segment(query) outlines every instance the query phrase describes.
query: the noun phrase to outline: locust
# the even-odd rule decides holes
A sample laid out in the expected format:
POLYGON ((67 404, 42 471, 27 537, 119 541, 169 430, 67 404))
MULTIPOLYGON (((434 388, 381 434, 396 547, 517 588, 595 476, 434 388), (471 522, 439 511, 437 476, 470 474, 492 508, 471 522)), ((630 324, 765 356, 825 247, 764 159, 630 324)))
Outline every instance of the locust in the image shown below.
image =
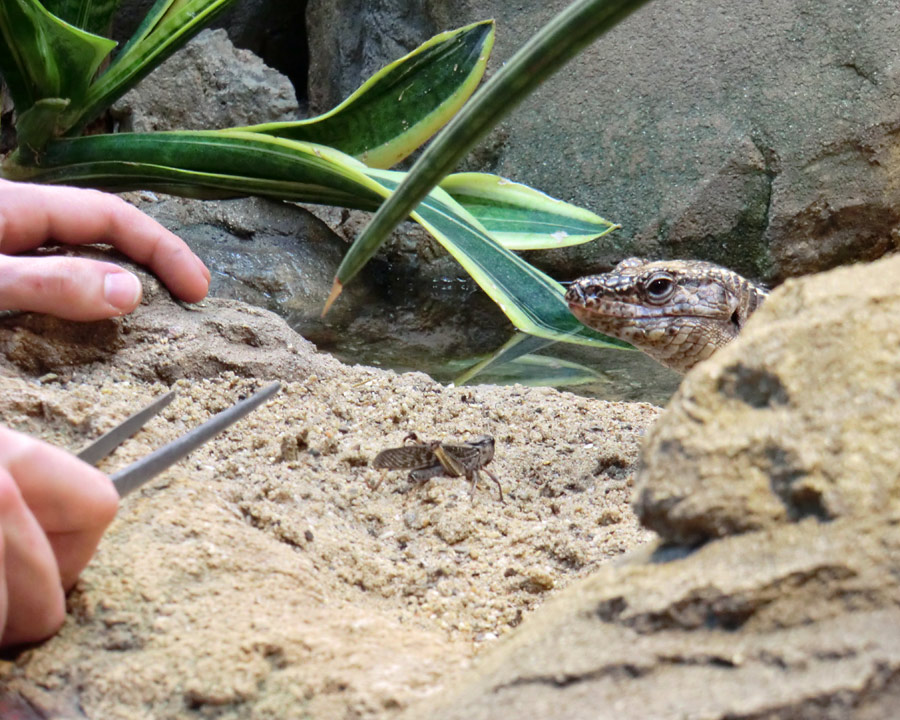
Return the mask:
MULTIPOLYGON (((372 462, 372 466, 379 469, 410 470, 408 477, 414 483, 422 483, 434 477, 445 475, 451 477, 465 477, 471 482, 470 491, 473 501, 480 470, 485 472, 497 485, 500 499, 504 503, 502 487, 497 477, 485 467, 493 458, 495 445, 493 437, 485 435, 467 443, 451 444, 439 440, 420 442, 415 433, 410 433, 404 440, 403 447, 389 448, 381 451, 372 462)), ((381 482, 380 478, 372 489, 377 489, 381 482)))

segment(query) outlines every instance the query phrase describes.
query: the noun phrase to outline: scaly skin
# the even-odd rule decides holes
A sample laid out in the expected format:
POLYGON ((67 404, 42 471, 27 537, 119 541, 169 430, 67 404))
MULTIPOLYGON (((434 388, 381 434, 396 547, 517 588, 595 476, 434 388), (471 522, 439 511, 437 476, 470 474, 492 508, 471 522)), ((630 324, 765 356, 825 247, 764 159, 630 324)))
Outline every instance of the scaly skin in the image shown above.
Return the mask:
POLYGON ((591 328, 630 343, 664 365, 682 374, 736 337, 749 317, 768 296, 764 289, 730 270, 707 262, 690 260, 650 261, 638 258, 629 258, 622 261, 609 273, 581 278, 573 282, 565 295, 570 309, 579 321, 591 328))

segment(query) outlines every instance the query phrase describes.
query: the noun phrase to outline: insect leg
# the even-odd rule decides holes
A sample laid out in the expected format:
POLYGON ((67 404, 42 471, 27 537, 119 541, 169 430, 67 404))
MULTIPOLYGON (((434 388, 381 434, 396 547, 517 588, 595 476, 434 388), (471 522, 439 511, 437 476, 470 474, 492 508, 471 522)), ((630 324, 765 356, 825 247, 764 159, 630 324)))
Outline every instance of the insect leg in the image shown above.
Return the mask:
POLYGON ((444 474, 444 468, 439 462, 429 467, 416 469, 412 470, 408 475, 409 480, 414 483, 421 484, 434 477, 440 476, 444 474))
POLYGON ((465 475, 468 479, 470 471, 448 448, 457 446, 446 446, 440 443, 433 443, 431 449, 434 455, 440 463, 446 473, 451 477, 459 477, 465 475))
POLYGON ((505 504, 505 501, 503 495, 502 487, 497 477, 490 471, 483 467, 481 469, 494 481, 498 488, 499 496, 501 503, 505 504))
POLYGON ((466 477, 471 481, 470 490, 470 495, 473 503, 475 498, 475 492, 477 484, 479 477, 479 472, 476 468, 466 473, 466 477))

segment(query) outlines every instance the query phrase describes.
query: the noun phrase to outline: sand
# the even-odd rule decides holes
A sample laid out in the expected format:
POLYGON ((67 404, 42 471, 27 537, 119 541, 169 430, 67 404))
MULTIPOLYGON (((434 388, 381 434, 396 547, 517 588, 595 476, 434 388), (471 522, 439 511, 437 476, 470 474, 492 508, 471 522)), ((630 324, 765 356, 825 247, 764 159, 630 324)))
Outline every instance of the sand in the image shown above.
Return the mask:
POLYGON ((284 385, 277 398, 122 502, 119 514, 69 599, 68 621, 57 635, 39 646, 9 653, 0 666, 0 696, 27 702, 38 716, 106 720, 148 718, 390 718, 453 681, 483 649, 503 640, 531 611, 560 589, 651 538, 629 509, 633 470, 642 436, 659 409, 646 404, 604 402, 544 388, 442 386, 425 376, 343 365, 314 348, 270 313, 228 300, 182 308, 148 280, 146 303, 130 318, 82 326, 29 315, 0 320, 0 417, 4 423, 75 451, 170 387, 179 393, 172 404, 100 466, 111 472, 157 448, 274 378, 284 385), (490 468, 503 484, 505 504, 486 477, 471 498, 466 479, 442 477, 417 485, 398 472, 374 470, 368 464, 383 448, 400 445, 413 430, 423 439, 462 441, 490 433, 498 445, 490 468))

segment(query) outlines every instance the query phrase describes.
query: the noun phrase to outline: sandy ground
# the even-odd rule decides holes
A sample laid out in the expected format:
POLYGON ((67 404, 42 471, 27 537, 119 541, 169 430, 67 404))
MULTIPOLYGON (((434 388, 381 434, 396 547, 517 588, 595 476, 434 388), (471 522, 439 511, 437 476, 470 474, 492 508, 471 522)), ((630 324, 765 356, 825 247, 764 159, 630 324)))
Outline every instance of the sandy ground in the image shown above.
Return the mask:
POLYGON ((425 376, 341 365, 312 347, 270 314, 223 300, 190 311, 151 291, 148 303, 129 319, 77 327, 27 316, 0 321, 0 417, 5 424, 76 450, 171 386, 179 397, 101 466, 111 472, 176 437, 275 377, 285 386, 274 400, 124 501, 118 516, 69 600, 69 619, 58 635, 42 645, 8 654, 0 666, 0 696, 24 698, 43 716, 67 718, 389 718, 452 682, 481 650, 499 641, 552 593, 648 539, 629 508, 633 466, 643 433, 659 412, 653 405, 603 402, 546 389, 441 386, 425 376), (413 487, 402 472, 375 471, 368 464, 381 449, 399 445, 411 430, 426 439, 463 440, 490 433, 498 444, 491 468, 503 485, 505 504, 486 477, 471 499, 467 480, 441 477, 413 487))

